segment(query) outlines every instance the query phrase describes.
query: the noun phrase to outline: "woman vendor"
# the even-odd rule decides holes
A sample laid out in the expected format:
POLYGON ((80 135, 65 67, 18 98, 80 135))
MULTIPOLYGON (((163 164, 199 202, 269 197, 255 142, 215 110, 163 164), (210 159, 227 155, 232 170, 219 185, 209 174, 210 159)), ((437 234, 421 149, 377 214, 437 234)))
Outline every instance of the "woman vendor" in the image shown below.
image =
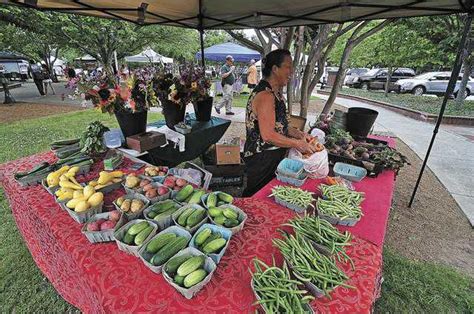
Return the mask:
POLYGON ((310 154, 314 152, 314 147, 305 140, 310 136, 288 125, 289 116, 282 92, 283 87, 286 86, 292 75, 293 69, 291 54, 288 50, 279 49, 271 52, 262 60, 263 69, 262 70, 263 78, 251 93, 246 108, 246 141, 244 151, 244 158, 247 176, 247 186, 243 193, 244 197, 252 196, 273 178, 279 162, 286 156, 288 148, 294 148, 304 154, 310 154))

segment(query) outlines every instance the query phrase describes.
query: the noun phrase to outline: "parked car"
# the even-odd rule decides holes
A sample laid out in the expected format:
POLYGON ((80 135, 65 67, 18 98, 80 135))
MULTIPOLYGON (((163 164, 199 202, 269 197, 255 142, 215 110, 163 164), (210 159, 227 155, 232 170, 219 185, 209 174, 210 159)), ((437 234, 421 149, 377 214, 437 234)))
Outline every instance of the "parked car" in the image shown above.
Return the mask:
MULTIPOLYGON (((374 69, 370 70, 363 75, 359 76, 358 80, 353 83, 353 87, 357 88, 361 88, 366 90, 370 90, 385 89, 386 79, 387 81, 388 70, 384 68, 379 69, 374 69)), ((394 91, 398 92, 398 86, 395 84, 398 80, 403 79, 410 78, 415 76, 415 70, 408 68, 398 68, 393 71, 389 84, 389 91, 394 91)))
POLYGON ((344 81, 344 85, 351 87, 353 86, 355 80, 356 83, 361 75, 363 75, 369 71, 369 69, 365 68, 352 68, 347 71, 344 81))
MULTIPOLYGON (((397 85, 401 93, 411 93, 415 95, 431 94, 440 96, 445 94, 451 74, 450 72, 429 72, 417 76, 411 79, 404 79, 397 81, 397 85)), ((469 77, 464 97, 469 96, 474 89, 474 79, 469 77)), ((460 83, 462 79, 462 74, 460 74, 456 83, 454 90, 454 95, 456 96, 459 89, 460 83)))

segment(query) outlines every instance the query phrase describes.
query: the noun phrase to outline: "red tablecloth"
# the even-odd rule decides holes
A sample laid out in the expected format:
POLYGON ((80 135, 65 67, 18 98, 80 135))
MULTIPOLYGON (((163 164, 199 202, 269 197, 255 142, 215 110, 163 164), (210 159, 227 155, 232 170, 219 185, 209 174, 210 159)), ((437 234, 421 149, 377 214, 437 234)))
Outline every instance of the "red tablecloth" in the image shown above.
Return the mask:
MULTIPOLYGON (((187 300, 165 282, 161 275, 154 274, 138 259, 119 250, 115 243, 101 244, 90 244, 80 231, 81 226, 56 204, 53 198, 40 186, 22 188, 14 180, 12 174, 17 171, 27 169, 39 161, 52 159, 51 152, 33 156, 5 164, 0 166, 0 179, 10 203, 17 225, 37 265, 63 297, 69 302, 85 312, 199 312, 203 313, 224 312, 249 312, 254 310, 252 304, 255 300, 250 285, 250 274, 248 270, 255 255, 267 262, 271 262, 271 256, 275 255, 278 262, 281 262, 281 257, 276 249, 272 246, 271 239, 277 236, 276 229, 295 214, 290 211, 267 200, 253 199, 241 199, 236 202, 249 216, 244 229, 232 238, 228 250, 221 261, 211 282, 192 300, 187 300)), ((332 294, 332 299, 319 299, 312 303, 313 307, 323 312, 368 313, 378 294, 379 281, 381 273, 382 248, 357 237, 348 252, 356 264, 355 272, 344 266, 350 278, 347 284, 354 285, 356 289, 337 288, 332 294)), ((101 166, 96 164, 87 179, 95 178, 101 166)), ((123 190, 105 198, 107 204, 123 190)))
MULTIPOLYGON (((372 242, 378 246, 382 246, 384 241, 393 194, 395 183, 395 173, 392 171, 384 171, 375 178, 366 177, 360 182, 353 184, 357 191, 365 192, 365 199, 362 204, 362 210, 364 215, 358 223, 353 227, 347 227, 337 226, 341 230, 347 230, 365 240, 372 242)), ((271 193, 272 186, 281 185, 288 185, 274 179, 253 196, 253 198, 266 199, 270 199, 274 202, 273 198, 267 198, 271 193)), ((312 192, 317 192, 317 188, 323 180, 307 179, 305 183, 301 188, 312 192)), ((379 137, 380 139, 387 140, 392 147, 395 145, 393 139, 379 137)))

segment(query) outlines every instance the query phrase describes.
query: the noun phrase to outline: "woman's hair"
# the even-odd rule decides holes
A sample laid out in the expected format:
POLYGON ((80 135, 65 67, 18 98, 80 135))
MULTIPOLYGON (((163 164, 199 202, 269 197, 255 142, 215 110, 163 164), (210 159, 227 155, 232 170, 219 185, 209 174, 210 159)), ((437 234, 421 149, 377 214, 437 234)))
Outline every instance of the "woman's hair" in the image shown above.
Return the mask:
POLYGON ((262 64, 264 65, 262 71, 264 77, 267 77, 271 75, 272 69, 274 65, 278 67, 280 67, 284 60, 286 56, 290 56, 291 58, 291 54, 289 50, 283 49, 278 49, 273 51, 272 51, 265 56, 262 60, 262 64))

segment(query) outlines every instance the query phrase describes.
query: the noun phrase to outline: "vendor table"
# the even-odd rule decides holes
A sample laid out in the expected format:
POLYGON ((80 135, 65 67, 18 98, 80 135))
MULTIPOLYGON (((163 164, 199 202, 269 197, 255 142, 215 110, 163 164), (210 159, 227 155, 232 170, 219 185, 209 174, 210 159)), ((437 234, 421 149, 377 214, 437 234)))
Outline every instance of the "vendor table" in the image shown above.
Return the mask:
MULTIPOLYGON (((255 298, 250 287, 250 274, 248 270, 255 256, 270 264, 273 254, 278 264, 283 260, 277 249, 272 246, 271 239, 278 236, 277 229, 295 214, 290 210, 275 204, 272 200, 260 197, 236 200, 236 205, 242 208, 249 217, 243 230, 234 236, 211 281, 192 300, 187 300, 165 281, 162 276, 152 272, 138 259, 119 250, 114 242, 105 244, 90 244, 80 231, 81 226, 55 203, 54 198, 40 185, 22 188, 12 177, 15 172, 28 169, 40 161, 54 161, 53 153, 47 152, 0 165, 0 180, 10 204, 15 221, 35 262, 63 298, 84 312, 104 313, 109 312, 197 312, 206 313, 225 312, 246 313, 254 311, 255 298)), ((324 298, 315 300, 310 304, 318 311, 325 312, 369 313, 379 292, 382 263, 382 247, 365 240, 361 235, 354 238, 353 245, 346 251, 355 263, 355 270, 351 270, 348 265, 341 266, 350 278, 347 283, 356 289, 338 287, 331 294, 332 299, 324 298)), ((96 163, 87 177, 79 177, 80 182, 94 179, 102 169, 101 163, 96 163)), ((381 189, 392 189, 393 185, 385 178, 370 179, 381 189)), ((118 190, 105 197, 106 205, 125 191, 118 190)), ((379 203, 379 210, 388 211, 389 203, 379 203)), ((125 160, 124 169, 133 163, 129 160, 125 160)))
MULTIPOLYGON (((194 113, 190 115, 191 120, 192 132, 185 135, 185 152, 179 152, 178 147, 174 148, 174 143, 170 142, 166 147, 160 147, 149 150, 147 155, 140 157, 147 161, 156 165, 164 165, 172 167, 177 165, 185 161, 193 160, 201 155, 213 144, 217 143, 224 134, 232 121, 212 116, 210 121, 204 122, 196 121, 194 113)), ((165 126, 165 121, 159 121, 148 125, 148 126, 157 127, 165 126)))

